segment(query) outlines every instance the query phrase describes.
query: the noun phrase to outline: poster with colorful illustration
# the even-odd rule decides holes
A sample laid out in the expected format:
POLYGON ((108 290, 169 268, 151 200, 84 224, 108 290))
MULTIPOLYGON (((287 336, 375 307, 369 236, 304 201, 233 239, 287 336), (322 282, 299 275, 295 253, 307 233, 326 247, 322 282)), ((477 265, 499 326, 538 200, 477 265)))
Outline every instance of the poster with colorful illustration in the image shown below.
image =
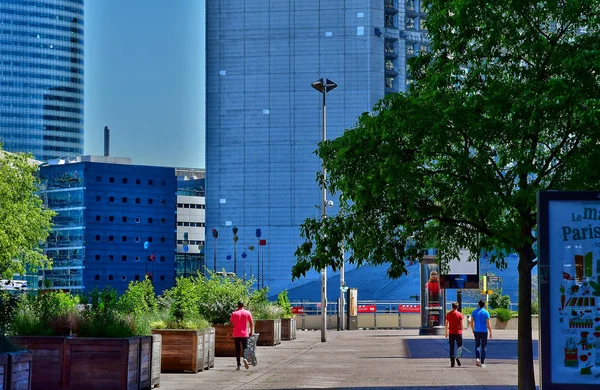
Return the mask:
MULTIPOLYGON (((540 249, 540 286, 546 302, 542 310, 542 332, 547 332, 540 340, 542 348, 547 350, 542 355, 542 359, 550 358, 545 363, 546 371, 542 376, 549 378, 552 384, 563 384, 600 385, 600 201, 595 192, 593 200, 551 200, 539 211, 548 213, 539 220, 548 222, 540 224, 540 249), (544 322, 550 326, 544 328, 544 322)), ((574 193, 580 196, 587 193, 574 193)))

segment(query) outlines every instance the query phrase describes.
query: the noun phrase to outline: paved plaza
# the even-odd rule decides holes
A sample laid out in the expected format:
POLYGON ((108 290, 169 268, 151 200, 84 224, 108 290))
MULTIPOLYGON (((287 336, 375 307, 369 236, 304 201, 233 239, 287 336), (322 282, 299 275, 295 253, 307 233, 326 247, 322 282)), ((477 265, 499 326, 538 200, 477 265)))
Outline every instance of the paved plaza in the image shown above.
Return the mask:
MULTIPOLYGON (((336 389, 401 389, 488 390, 517 389, 517 331, 494 330, 494 339, 488 343, 488 356, 485 368, 475 367, 473 334, 470 330, 464 332, 465 346, 471 352, 465 352, 462 359, 462 367, 450 368, 447 341, 443 336, 418 336, 418 329, 405 330, 386 330, 328 331, 326 344, 320 341, 321 331, 297 331, 297 340, 284 342, 276 347, 257 347, 258 366, 236 371, 235 358, 215 358, 215 368, 195 374, 161 374, 160 390, 213 389, 289 389, 323 388, 336 389)), ((539 385, 537 351, 537 332, 533 332, 536 381, 539 385)))

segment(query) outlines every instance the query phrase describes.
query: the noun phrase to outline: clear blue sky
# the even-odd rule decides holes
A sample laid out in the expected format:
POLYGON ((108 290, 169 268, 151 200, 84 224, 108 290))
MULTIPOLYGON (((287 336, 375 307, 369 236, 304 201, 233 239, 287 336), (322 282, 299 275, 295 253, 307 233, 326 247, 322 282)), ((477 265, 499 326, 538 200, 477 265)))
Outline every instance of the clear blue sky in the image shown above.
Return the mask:
POLYGON ((111 130, 111 156, 132 157, 134 164, 204 168, 204 71, 204 33, 205 19, 204 0, 85 0, 85 154, 103 155, 103 128, 108 125, 111 130))

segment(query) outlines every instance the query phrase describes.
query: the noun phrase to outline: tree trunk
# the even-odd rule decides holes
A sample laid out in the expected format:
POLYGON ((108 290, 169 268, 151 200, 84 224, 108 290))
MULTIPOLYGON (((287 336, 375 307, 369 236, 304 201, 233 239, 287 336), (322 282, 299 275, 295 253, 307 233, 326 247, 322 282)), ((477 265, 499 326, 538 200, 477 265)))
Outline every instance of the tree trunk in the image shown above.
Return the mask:
POLYGON ((519 251, 519 263, 518 268, 519 274, 518 291, 519 289, 518 302, 519 303, 518 310, 519 314, 518 329, 518 386, 519 390, 536 390, 533 359, 531 315, 531 271, 532 269, 529 249, 519 251))

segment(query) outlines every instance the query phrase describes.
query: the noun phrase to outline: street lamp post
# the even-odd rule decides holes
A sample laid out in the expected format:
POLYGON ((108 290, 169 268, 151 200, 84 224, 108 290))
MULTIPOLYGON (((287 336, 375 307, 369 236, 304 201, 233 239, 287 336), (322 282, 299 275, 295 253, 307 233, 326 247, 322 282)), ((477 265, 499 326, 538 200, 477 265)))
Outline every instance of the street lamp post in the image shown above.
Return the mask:
MULTIPOLYGON (((313 88, 322 93, 322 141, 326 141, 326 94, 337 87, 336 83, 326 78, 322 78, 310 84, 313 88)), ((327 300, 327 283, 326 266, 321 271, 321 282, 322 286, 321 297, 321 304, 322 308, 321 313, 321 341, 326 343, 326 334, 327 300)), ((323 162, 322 167, 322 219, 326 219, 326 209, 327 205, 326 194, 326 170, 323 162)))
POLYGON ((246 252, 242 252, 241 256, 243 260, 243 279, 245 282, 246 278, 246 264, 245 260, 247 257, 247 256, 246 252))
POLYGON ((236 244, 238 240, 238 236, 237 235, 238 229, 237 227, 233 227, 232 230, 233 234, 234 250, 234 258, 233 256, 234 263, 233 273, 237 275, 237 263, 236 248, 236 244))
POLYGON ((213 228, 212 230, 212 234, 214 241, 214 268, 213 270, 216 274, 217 266, 217 260, 216 245, 216 241, 218 237, 219 234, 217 230, 213 228))
POLYGON ((262 233, 261 229, 256 229, 256 230, 255 234, 258 240, 257 255, 257 289, 260 289, 260 240, 261 235, 262 237, 262 233))
POLYGON ((145 241, 144 243, 145 255, 145 275, 149 274, 148 273, 148 256, 147 254, 149 247, 150 244, 149 241, 145 241))

